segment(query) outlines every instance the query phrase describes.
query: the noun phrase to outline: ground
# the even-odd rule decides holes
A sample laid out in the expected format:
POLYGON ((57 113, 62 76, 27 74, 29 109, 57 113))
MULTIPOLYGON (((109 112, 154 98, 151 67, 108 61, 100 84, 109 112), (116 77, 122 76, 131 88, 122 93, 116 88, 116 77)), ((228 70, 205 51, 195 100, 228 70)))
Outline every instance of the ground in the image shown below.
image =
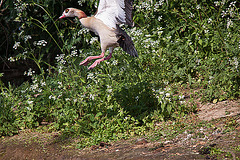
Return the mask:
POLYGON ((180 120, 175 125, 172 121, 156 124, 162 127, 163 130, 169 127, 169 132, 174 134, 164 135, 160 135, 159 138, 154 138, 155 134, 160 132, 154 133, 145 137, 137 137, 126 140, 122 140, 117 142, 107 143, 102 142, 98 145, 83 149, 76 149, 72 144, 78 139, 67 138, 63 139, 60 133, 45 133, 35 132, 28 130, 21 132, 17 135, 10 137, 2 137, 0 140, 0 160, 10 160, 35 159, 39 160, 44 159, 52 159, 63 160, 67 159, 78 160, 89 160, 98 159, 102 160, 129 159, 143 160, 148 159, 176 159, 180 160, 195 159, 240 159, 240 100, 236 100, 232 101, 228 100, 213 104, 213 103, 202 104, 198 102, 198 112, 184 119, 180 120))

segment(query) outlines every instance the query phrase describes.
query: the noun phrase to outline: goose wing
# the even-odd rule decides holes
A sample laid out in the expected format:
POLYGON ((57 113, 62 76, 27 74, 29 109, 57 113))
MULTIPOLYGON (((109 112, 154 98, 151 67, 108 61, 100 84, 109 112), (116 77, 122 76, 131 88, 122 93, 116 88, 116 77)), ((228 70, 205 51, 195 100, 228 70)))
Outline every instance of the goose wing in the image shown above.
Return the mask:
POLYGON ((99 19, 106 25, 111 28, 112 28, 116 29, 118 24, 126 24, 130 26, 133 26, 132 15, 132 10, 133 0, 100 0, 97 13, 96 13, 95 17, 99 19))

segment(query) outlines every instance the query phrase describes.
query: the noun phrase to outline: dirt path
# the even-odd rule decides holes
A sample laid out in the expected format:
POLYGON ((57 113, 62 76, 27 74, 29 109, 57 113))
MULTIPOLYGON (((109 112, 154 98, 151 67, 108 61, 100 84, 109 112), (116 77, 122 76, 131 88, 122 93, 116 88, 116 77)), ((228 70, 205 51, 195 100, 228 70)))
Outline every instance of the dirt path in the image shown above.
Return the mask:
MULTIPOLYGON (((63 160, 67 159, 78 160, 93 160, 98 159, 102 160, 129 159, 138 160, 153 159, 176 159, 180 160, 195 159, 240 159, 240 100, 237 101, 226 101, 215 104, 208 104, 200 105, 199 108, 198 117, 194 115, 187 119, 181 122, 184 126, 182 129, 183 131, 169 139, 168 136, 160 136, 161 138, 154 140, 149 140, 153 137, 149 136, 139 138, 135 138, 112 143, 111 144, 101 143, 99 145, 84 149, 83 150, 77 149, 72 144, 78 139, 63 138, 59 133, 44 133, 25 131, 12 137, 1 138, 0 143, 0 160, 18 160, 29 159, 46 160, 50 159, 63 160), (194 128, 190 126, 194 124, 194 128)), ((167 125, 171 125, 170 121, 167 125)))
POLYGON ((199 106, 200 112, 198 114, 199 118, 202 120, 209 121, 213 119, 216 119, 225 117, 229 117, 234 116, 240 114, 240 99, 236 101, 230 101, 230 100, 219 102, 215 104, 211 103, 204 104, 200 104, 200 108, 199 106))

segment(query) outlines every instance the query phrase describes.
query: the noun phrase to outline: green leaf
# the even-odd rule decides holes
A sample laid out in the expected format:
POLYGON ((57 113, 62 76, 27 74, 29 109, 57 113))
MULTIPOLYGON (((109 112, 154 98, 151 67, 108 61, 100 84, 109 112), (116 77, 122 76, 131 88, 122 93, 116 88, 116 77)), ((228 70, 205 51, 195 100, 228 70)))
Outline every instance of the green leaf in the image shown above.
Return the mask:
POLYGON ((215 105, 218 101, 218 99, 214 99, 213 102, 215 105))
POLYGON ((172 108, 172 106, 170 104, 167 108, 168 113, 171 114, 172 108))

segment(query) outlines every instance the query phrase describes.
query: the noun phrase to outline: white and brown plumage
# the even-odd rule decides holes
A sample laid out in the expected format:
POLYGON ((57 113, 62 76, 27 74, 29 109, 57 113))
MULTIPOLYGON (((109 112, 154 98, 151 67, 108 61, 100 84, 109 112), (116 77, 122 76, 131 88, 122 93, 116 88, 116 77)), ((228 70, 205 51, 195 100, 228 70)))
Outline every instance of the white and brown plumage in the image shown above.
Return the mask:
POLYGON ((138 57, 138 55, 130 36, 124 31, 119 27, 119 24, 126 24, 133 27, 132 14, 132 10, 133 0, 100 0, 97 12, 94 16, 89 17, 82 11, 78 9, 72 8, 67 8, 59 18, 59 19, 67 17, 78 17, 83 26, 89 29, 97 34, 100 38, 101 47, 102 53, 98 56, 91 56, 87 57, 84 61, 79 64, 82 65, 87 65, 92 59, 98 59, 87 69, 93 69, 98 64, 102 61, 110 59, 112 55, 114 48, 120 46, 125 51, 132 56, 138 57), (109 48, 109 55, 104 58, 105 51, 109 48))

